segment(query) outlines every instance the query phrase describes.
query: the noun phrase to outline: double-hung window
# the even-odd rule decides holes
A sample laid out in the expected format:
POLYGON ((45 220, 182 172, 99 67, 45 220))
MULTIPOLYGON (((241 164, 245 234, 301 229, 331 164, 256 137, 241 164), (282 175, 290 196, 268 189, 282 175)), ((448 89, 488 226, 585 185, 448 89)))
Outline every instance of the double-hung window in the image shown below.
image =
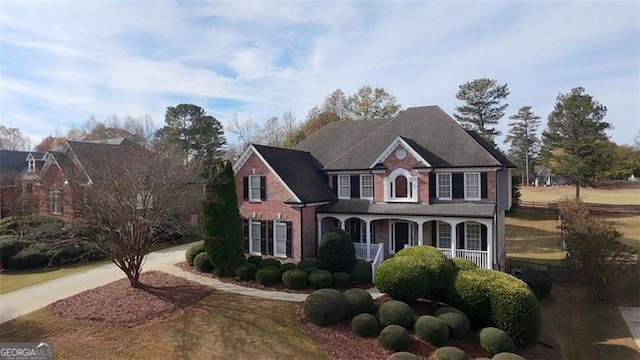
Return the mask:
POLYGON ((338 198, 341 199, 349 199, 351 196, 351 186, 350 175, 338 175, 338 198))
POLYGON ((61 214, 62 212, 62 191, 61 191, 57 189, 52 189, 50 192, 50 204, 49 209, 52 214, 61 214))
POLYGON ((452 196, 451 186, 452 184, 451 177, 451 173, 438 173, 436 176, 437 198, 445 200, 451 200, 452 196))
POLYGON ((370 174, 363 174, 361 175, 360 176, 360 197, 363 199, 373 199, 373 176, 370 174))
POLYGON ((465 223, 465 249, 470 250, 481 250, 481 225, 476 223, 465 223))
POLYGON ((286 243, 287 239, 287 226, 285 222, 281 221, 274 221, 274 256, 286 257, 287 255, 286 243))
POLYGON ((481 178, 480 173, 476 172, 471 173, 464 173, 464 194, 466 200, 481 200, 481 178))
POLYGON ((261 245, 262 239, 262 226, 260 221, 254 220, 250 220, 250 250, 249 248, 251 254, 258 254, 258 255, 262 253, 261 245))
POLYGON ((441 249, 450 249, 451 247, 452 236, 451 229, 451 225, 447 223, 443 222, 437 222, 437 247, 441 249))
POLYGON ((261 199, 261 180, 262 176, 258 175, 250 175, 249 178, 249 200, 252 201, 260 201, 261 199))

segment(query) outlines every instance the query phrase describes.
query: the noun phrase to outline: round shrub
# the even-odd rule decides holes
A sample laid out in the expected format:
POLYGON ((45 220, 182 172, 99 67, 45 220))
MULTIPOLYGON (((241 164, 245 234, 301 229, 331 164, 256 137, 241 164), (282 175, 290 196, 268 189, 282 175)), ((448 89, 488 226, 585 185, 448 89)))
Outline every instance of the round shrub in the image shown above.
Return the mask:
POLYGON ((41 246, 31 245, 32 246, 26 247, 19 251, 9 259, 9 268, 17 270, 24 269, 32 269, 44 267, 48 265, 49 259, 44 250, 41 246))
POLYGON ((379 344, 384 348, 396 352, 406 350, 410 346, 411 342, 410 336, 408 332, 404 327, 396 325, 387 325, 380 333, 378 338, 379 344))
POLYGON ((524 269, 522 272, 515 274, 515 276, 525 282, 531 289, 538 299, 542 299, 546 298, 550 294, 552 287, 553 279, 549 273, 545 271, 534 269, 524 269))
POLYGON ((329 271, 325 270, 318 270, 311 272, 308 276, 308 280, 309 286, 313 289, 317 289, 328 288, 332 287, 333 279, 332 275, 329 271))
POLYGON ((465 315, 463 314, 465 313, 460 310, 453 307, 450 307, 446 306, 440 308, 435 312, 435 316, 437 317, 440 315, 451 312, 459 313, 465 315))
POLYGON ((18 239, 16 235, 4 235, 0 237, 0 268, 9 268, 10 259, 16 254, 31 244, 30 242, 18 239))
POLYGON ((462 270, 454 274, 448 286, 446 298, 447 303, 460 310, 468 316, 473 327, 480 328, 491 324, 491 306, 486 284, 487 279, 490 271, 489 269, 478 268, 470 270, 462 270))
POLYGON ((429 246, 417 246, 400 250, 394 257, 384 261, 375 273, 375 283, 377 288, 395 299, 411 303, 422 297, 435 297, 442 292, 453 271, 451 263, 439 250, 429 246))
POLYGON ((253 263, 248 263, 248 262, 242 265, 241 265, 237 268, 236 269, 235 273, 237 277, 241 280, 246 281, 251 281, 255 280, 257 271, 258 271, 258 266, 253 263))
POLYGON ((198 254, 197 254, 194 259, 194 268, 200 272, 209 273, 213 270, 213 266, 211 262, 207 253, 206 252, 202 252, 198 254))
POLYGON ((412 327, 415 317, 412 309, 410 306, 403 302, 395 300, 389 300, 382 304, 379 309, 379 316, 380 322, 383 326, 394 325, 398 325, 408 329, 412 327))
POLYGON ((304 270, 296 269, 285 271, 282 275, 283 282, 287 288, 297 290, 301 290, 307 288, 307 282, 308 274, 304 270))
POLYGON ((347 301, 344 295, 337 290, 328 288, 314 291, 309 295, 304 303, 303 308, 304 315, 312 323, 320 326, 324 326, 336 324, 342 321, 345 317, 348 308, 347 301))
POLYGON ((256 281, 260 284, 264 286, 271 286, 277 283, 281 280, 281 273, 279 267, 271 266, 267 266, 269 267, 264 267, 258 270, 256 274, 256 281))
POLYGON ((350 286, 351 284, 351 275, 348 273, 343 272, 339 272, 337 273, 333 273, 333 286, 336 288, 346 288, 350 286))
POLYGON ((470 321, 468 317, 463 313, 459 311, 448 311, 437 315, 437 318, 443 321, 448 327, 449 332, 449 336, 454 340, 462 340, 466 339, 469 335, 470 331, 470 321))
POLYGON ((419 360, 420 358, 416 355, 412 353, 403 351, 401 352, 397 352, 393 354, 386 358, 386 360, 419 360))
POLYGON ((526 360, 525 358, 517 354, 509 352, 505 352, 494 355, 491 360, 526 360))
POLYGON ((357 315, 352 319, 351 324, 351 328, 352 332, 358 336, 363 337, 369 337, 377 335, 379 330, 379 324, 377 319, 373 315, 366 313, 362 313, 357 315))
POLYGON ((262 256, 252 255, 248 257, 246 261, 247 263, 251 263, 255 264, 259 269, 262 261, 262 256))
POLYGON ((268 258, 266 259, 262 259, 262 261, 260 263, 259 268, 274 267, 279 268, 281 267, 281 263, 278 259, 272 258, 268 258))
POLYGON ((317 268, 310 267, 310 268, 301 269, 303 270, 308 274, 321 269, 317 268))
POLYGON ((478 266, 474 263, 469 260, 462 258, 457 257, 450 259, 455 272, 456 271, 465 270, 477 268, 478 266))
POLYGON ((195 244, 188 248, 185 252, 185 257, 186 261, 189 266, 194 266, 194 258, 199 254, 205 251, 204 242, 200 242, 195 244))
POLYGON ((319 248, 318 257, 321 262, 325 265, 330 272, 350 272, 356 262, 355 249, 350 235, 342 229, 336 229, 336 230, 325 233, 322 237, 319 248))
POLYGON ((359 314, 366 313, 372 314, 374 311, 374 304, 372 296, 366 291, 362 289, 357 288, 353 288, 348 290, 343 293, 346 297, 348 306, 347 317, 351 318, 359 314))
POLYGON ((295 266, 299 269, 306 270, 310 268, 319 269, 324 269, 324 266, 320 260, 313 258, 307 258, 302 260, 295 266))
POLYGON ((497 328, 492 327, 488 327, 481 330, 479 334, 479 339, 481 347, 492 355, 504 352, 513 352, 515 349, 515 344, 511 337, 505 332, 497 328))
POLYGON ((351 270, 351 274, 352 282, 356 284, 368 284, 372 283, 372 275, 371 264, 365 261, 361 260, 357 260, 352 269, 351 270))
POLYGON ((293 263, 283 263, 280 268, 281 268, 281 272, 283 273, 290 270, 296 269, 296 265, 293 263))
POLYGON ((450 346, 445 346, 447 347, 438 348, 435 353, 435 359, 440 360, 469 360, 469 358, 465 352, 460 349, 456 347, 450 346))
POLYGON ((441 346, 445 344, 449 338, 449 330, 447 324, 438 318, 433 316, 425 315, 420 317, 416 320, 414 329, 417 336, 421 339, 435 346, 441 346))

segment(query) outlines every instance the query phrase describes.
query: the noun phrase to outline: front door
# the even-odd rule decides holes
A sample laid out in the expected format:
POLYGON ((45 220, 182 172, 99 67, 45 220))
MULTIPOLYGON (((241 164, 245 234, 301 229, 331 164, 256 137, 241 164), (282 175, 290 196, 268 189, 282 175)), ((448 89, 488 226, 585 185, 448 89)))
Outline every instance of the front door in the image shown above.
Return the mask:
POLYGON ((399 251, 403 249, 405 245, 409 243, 409 223, 405 222, 393 222, 393 237, 394 253, 399 251))

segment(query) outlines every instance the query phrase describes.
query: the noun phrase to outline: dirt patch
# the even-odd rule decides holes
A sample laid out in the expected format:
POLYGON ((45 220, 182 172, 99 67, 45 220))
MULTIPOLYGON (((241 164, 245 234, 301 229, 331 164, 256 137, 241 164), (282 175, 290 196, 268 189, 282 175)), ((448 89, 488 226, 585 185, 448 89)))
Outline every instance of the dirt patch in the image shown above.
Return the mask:
POLYGON ((178 309, 189 307, 213 292, 212 288, 178 277, 166 273, 155 271, 141 273, 140 280, 145 285, 141 288, 132 288, 126 278, 113 282, 101 287, 85 291, 81 293, 56 302, 50 305, 55 314, 61 317, 110 323, 120 324, 130 327, 136 326, 151 320, 166 317, 178 309))

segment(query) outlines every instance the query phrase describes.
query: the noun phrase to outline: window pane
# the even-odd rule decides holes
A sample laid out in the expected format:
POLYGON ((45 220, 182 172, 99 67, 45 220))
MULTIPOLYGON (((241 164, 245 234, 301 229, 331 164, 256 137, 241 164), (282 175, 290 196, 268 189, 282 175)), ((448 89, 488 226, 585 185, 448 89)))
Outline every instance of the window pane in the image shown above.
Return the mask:
POLYGON ((404 175, 400 175, 395 178, 395 194, 394 194, 396 198, 403 197, 407 197, 407 179, 404 175))
POLYGON ((260 222, 256 221, 252 221, 251 224, 251 239, 252 243, 251 244, 252 246, 251 251, 254 252, 261 252, 261 226, 260 222))
POLYGON ((338 182, 339 186, 338 193, 338 197, 343 198, 350 198, 350 194, 351 190, 350 185, 350 175, 338 175, 338 182))
POLYGON ((275 234, 274 232, 276 246, 275 253, 278 255, 286 255, 286 224, 280 222, 276 222, 275 225, 275 234))
POLYGON ((372 175, 362 175, 361 178, 361 197, 364 198, 372 198, 373 196, 373 182, 372 175))
POLYGON ((250 200, 260 200, 261 198, 261 190, 260 188, 261 176, 251 176, 249 177, 250 181, 250 200))
POLYGON ((451 198, 451 174, 437 174, 437 183, 438 187, 437 192, 437 197, 440 198, 451 198))
POLYGON ((480 174, 476 173, 466 173, 465 176, 465 198, 471 198, 475 199, 480 198, 480 174))
POLYGON ((479 224, 466 224, 466 248, 469 250, 481 250, 481 229, 479 224))
POLYGON ((451 248, 451 227, 449 224, 445 223, 439 222, 437 232, 438 230, 438 242, 437 246, 440 248, 444 248, 448 249, 451 248))

